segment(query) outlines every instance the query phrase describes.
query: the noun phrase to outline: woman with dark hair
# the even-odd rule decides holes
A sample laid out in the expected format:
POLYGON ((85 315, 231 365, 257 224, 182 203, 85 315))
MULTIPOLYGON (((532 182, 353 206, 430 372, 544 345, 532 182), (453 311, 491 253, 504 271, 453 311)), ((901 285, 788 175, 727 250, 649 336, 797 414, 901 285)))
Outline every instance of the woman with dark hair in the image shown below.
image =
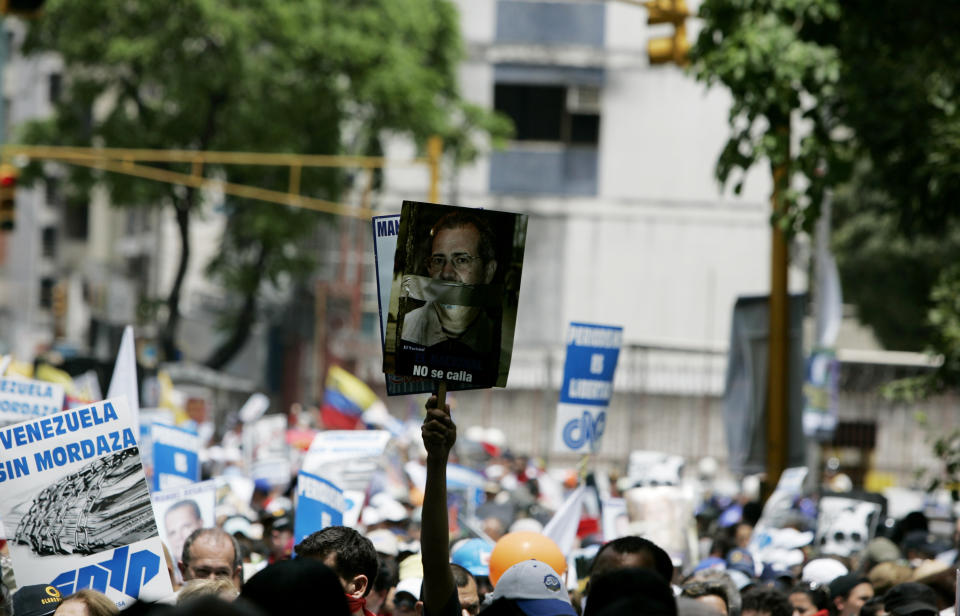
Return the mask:
POLYGON ((814 583, 802 583, 793 587, 789 592, 789 600, 793 608, 793 616, 828 616, 829 612, 829 594, 826 588, 822 585, 814 583))

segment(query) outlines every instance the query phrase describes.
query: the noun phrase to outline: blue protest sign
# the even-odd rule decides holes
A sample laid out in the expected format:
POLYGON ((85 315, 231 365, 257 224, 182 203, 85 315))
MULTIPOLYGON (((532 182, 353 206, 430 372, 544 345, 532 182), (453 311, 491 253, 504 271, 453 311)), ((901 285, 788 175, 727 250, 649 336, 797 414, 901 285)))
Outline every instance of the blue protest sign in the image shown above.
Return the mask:
POLYGON ((347 503, 342 490, 328 480, 301 470, 297 478, 294 533, 297 545, 313 532, 331 526, 338 526, 343 524, 343 515, 347 507, 347 503))
POLYGON ((199 481, 200 477, 199 458, 200 439, 196 432, 185 428, 155 422, 151 426, 150 435, 153 443, 154 471, 154 490, 162 490, 199 481))
POLYGON ((605 427, 606 419, 606 409, 612 396, 614 375, 622 341, 622 327, 578 323, 571 323, 567 340, 567 351, 553 443, 553 451, 579 453, 597 450, 605 427))

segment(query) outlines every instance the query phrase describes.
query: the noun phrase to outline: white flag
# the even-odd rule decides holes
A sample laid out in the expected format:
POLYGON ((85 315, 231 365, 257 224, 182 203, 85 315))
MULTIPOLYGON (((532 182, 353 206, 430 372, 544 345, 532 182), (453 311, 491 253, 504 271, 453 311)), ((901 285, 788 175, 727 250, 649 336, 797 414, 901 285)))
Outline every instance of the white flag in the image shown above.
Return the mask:
POLYGON ((544 528, 543 533, 554 541, 565 555, 569 554, 574 546, 582 511, 583 499, 587 490, 585 486, 580 486, 569 495, 564 502, 544 528))
POLYGON ((132 414, 132 425, 138 444, 140 440, 139 400, 135 346, 133 327, 128 324, 124 330, 107 394, 107 399, 113 398, 120 395, 125 395, 132 414))

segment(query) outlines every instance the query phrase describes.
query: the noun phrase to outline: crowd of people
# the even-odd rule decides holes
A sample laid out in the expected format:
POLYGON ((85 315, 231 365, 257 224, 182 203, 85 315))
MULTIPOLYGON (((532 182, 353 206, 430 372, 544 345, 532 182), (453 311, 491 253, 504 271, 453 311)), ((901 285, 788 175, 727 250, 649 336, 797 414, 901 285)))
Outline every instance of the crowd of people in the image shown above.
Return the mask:
MULTIPOLYGON (((543 512, 537 510, 536 472, 525 458, 512 458, 509 469, 501 463, 487 499, 475 512, 482 522, 474 527, 450 520, 447 475, 458 432, 447 407, 442 410, 432 396, 421 429, 427 476, 415 516, 408 504, 383 499, 356 528, 335 525, 315 530, 297 543, 293 535, 294 517, 287 507, 292 497, 259 485, 251 504, 262 526, 239 515, 221 519, 216 527, 194 529, 183 539, 180 559, 168 558, 168 574, 176 593, 159 601, 133 603, 123 613, 236 615, 315 614, 346 616, 559 616, 667 615, 776 616, 954 615, 959 534, 950 546, 935 538, 923 513, 914 512, 881 529, 858 550, 838 556, 809 541, 785 567, 757 558, 754 533, 762 511, 757 502, 718 505, 718 499, 706 500, 696 514, 699 530, 709 554, 695 562, 677 562, 655 540, 631 534, 604 542, 596 533, 579 533, 580 546, 594 549, 579 576, 568 569, 568 559, 550 539, 524 542, 524 538, 541 533, 543 512)), ((120 613, 114 602, 94 589, 84 589, 64 598, 53 585, 28 585, 16 589, 7 562, 4 571, 5 609, 17 616, 106 616, 120 613)), ((798 501, 795 533, 801 535, 805 502, 798 501)))

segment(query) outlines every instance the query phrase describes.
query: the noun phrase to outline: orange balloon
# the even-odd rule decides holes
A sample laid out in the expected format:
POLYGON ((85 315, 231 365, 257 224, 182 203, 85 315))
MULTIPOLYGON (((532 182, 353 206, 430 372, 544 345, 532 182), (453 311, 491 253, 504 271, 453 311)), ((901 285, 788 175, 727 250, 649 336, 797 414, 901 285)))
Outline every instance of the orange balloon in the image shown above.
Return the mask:
POLYGON ((533 559, 546 563, 560 575, 565 573, 567 564, 564 555, 555 542, 545 535, 536 532, 526 531, 519 531, 506 534, 497 541, 491 553, 489 561, 489 575, 491 583, 495 586, 501 575, 512 566, 522 561, 533 559))

